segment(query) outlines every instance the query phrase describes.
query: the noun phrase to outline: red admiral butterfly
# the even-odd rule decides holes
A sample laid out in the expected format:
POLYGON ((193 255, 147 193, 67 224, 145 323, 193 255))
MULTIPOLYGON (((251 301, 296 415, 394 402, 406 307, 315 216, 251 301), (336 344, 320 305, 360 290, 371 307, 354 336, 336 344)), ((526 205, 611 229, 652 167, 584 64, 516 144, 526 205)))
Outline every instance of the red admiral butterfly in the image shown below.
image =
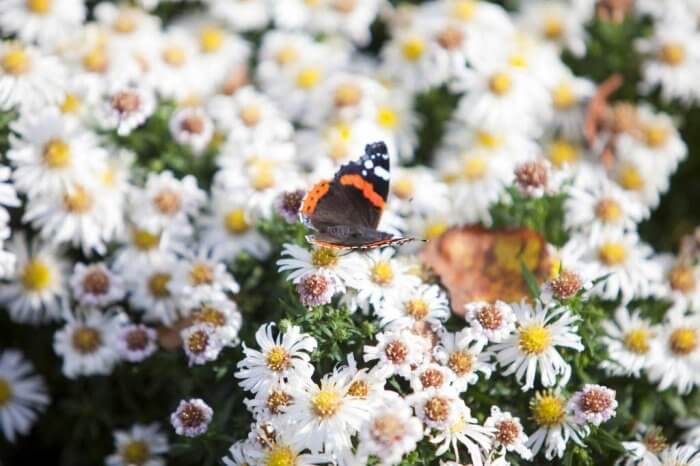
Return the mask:
POLYGON ((307 237, 307 241, 318 246, 336 249, 371 249, 394 244, 398 245, 414 240, 413 238, 395 237, 388 233, 376 230, 389 192, 390 164, 387 148, 383 141, 366 145, 364 155, 358 160, 342 166, 332 180, 319 182, 308 191, 302 203, 300 214, 303 223, 318 233, 307 237))

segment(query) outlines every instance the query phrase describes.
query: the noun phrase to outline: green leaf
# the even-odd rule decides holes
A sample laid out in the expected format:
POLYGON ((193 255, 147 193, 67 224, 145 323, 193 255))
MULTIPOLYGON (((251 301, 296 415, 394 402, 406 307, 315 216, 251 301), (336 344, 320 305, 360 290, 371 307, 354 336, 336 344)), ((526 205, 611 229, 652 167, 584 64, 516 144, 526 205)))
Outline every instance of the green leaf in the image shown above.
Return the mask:
POLYGON ((540 295, 540 289, 538 284, 537 279, 531 271, 527 267, 524 261, 520 258, 520 264, 521 272, 528 288, 530 295, 536 300, 540 295))

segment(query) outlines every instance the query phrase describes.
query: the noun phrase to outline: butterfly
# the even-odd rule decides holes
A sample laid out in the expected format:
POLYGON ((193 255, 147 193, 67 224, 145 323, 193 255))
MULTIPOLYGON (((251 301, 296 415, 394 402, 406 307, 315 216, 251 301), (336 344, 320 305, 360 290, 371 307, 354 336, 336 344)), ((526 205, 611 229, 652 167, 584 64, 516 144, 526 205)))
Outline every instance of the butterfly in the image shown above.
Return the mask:
POLYGON ((338 170, 333 179, 319 182, 308 191, 303 200, 300 210, 301 221, 308 227, 315 230, 315 234, 306 236, 307 241, 317 246, 335 249, 357 249, 366 250, 391 245, 401 245, 415 238, 395 237, 391 234, 377 229, 389 193, 390 163, 388 151, 385 142, 376 142, 366 145, 364 154, 357 160, 344 165, 338 170))

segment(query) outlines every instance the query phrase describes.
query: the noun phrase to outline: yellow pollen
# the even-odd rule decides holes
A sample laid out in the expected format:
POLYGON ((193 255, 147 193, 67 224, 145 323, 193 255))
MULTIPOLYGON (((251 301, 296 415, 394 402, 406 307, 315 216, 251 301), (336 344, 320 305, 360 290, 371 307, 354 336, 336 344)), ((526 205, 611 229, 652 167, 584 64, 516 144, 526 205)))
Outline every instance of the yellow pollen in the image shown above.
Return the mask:
POLYGON ((625 348, 631 352, 637 354, 646 354, 650 350, 650 346, 649 342, 650 334, 649 330, 645 328, 637 328, 627 332, 624 336, 623 340, 625 348))
POLYGON ((297 60, 298 56, 298 52, 294 47, 290 45, 291 46, 286 46, 279 49, 275 55, 276 62, 280 65, 285 65, 293 62, 297 60))
POLYGON ((200 354, 204 352, 209 344, 209 336, 206 331, 201 330, 197 330, 192 333, 187 337, 186 346, 189 351, 196 354, 200 354))
POLYGON ((283 446, 276 446, 267 454, 264 465, 267 466, 294 466, 297 464, 296 455, 293 450, 289 447, 283 446))
POLYGON ((198 285, 209 284, 213 283, 214 279, 214 273, 210 266, 204 263, 198 263, 193 265, 190 271, 190 279, 193 284, 198 285))
POLYGON ((669 340, 669 347, 674 354, 681 356, 687 355, 694 351, 698 346, 698 334, 695 328, 681 327, 674 330, 671 334, 669 340))
POLYGON ((272 169, 268 167, 264 167, 258 170, 257 169, 252 181, 252 187, 258 191, 262 191, 270 188, 275 185, 275 179, 274 174, 272 169))
POLYGON ((63 194, 63 203, 66 210, 67 211, 74 214, 83 214, 89 211, 93 205, 93 197, 86 189, 81 186, 76 186, 63 194))
POLYGON ((445 421, 448 418, 450 410, 450 405, 449 401, 444 398, 436 396, 426 402, 424 406, 424 412, 427 418, 432 421, 439 422, 445 421))
POLYGON ((680 264, 673 267, 670 271, 668 275, 669 284, 673 290, 680 291, 684 293, 688 293, 694 290, 696 286, 695 273, 692 267, 684 264, 680 264))
POLYGON ((570 143, 562 139, 556 139, 551 142, 548 148, 548 158, 558 169, 565 165, 576 162, 578 159, 578 153, 575 147, 570 143))
POLYGON ((376 119, 377 123, 384 128, 393 129, 397 127, 399 121, 398 114, 394 110, 387 106, 379 106, 376 119))
POLYGON ((666 142, 668 140, 669 132, 667 128, 663 126, 657 126, 651 125, 644 128, 644 138, 647 145, 653 148, 657 148, 663 146, 666 142))
POLYGON ((369 384, 364 380, 357 380, 352 382, 347 391, 347 395, 359 398, 366 399, 369 393, 369 384))
POLYGON ((201 30, 199 36, 199 41, 200 49, 205 53, 211 53, 220 49, 223 43, 224 38, 224 34, 220 27, 213 26, 208 26, 201 30))
POLYGON ((174 46, 170 46, 163 49, 162 54, 162 59, 168 64, 174 67, 180 67, 184 65, 186 61, 186 56, 185 51, 182 47, 174 46))
POLYGON ((395 181, 392 186, 392 190, 395 195, 401 199, 409 199, 414 196, 415 188, 413 181, 408 177, 403 177, 395 181))
POLYGON ((65 97, 60 107, 61 112, 65 114, 72 114, 77 112, 80 108, 82 104, 80 97, 74 94, 68 93, 65 97))
POLYGON ((417 320, 424 319, 429 313, 429 307, 427 303, 423 300, 419 298, 414 298, 405 303, 405 310, 407 314, 417 320))
POLYGON ((51 285, 52 281, 52 275, 50 267, 39 259, 31 259, 24 267, 21 273, 21 281, 24 288, 31 291, 40 291, 45 289, 51 285))
POLYGON ((538 356, 544 353, 547 349, 551 347, 551 331, 542 325, 536 324, 532 324, 528 326, 522 327, 519 331, 519 346, 522 351, 531 356, 538 356))
POLYGON ((137 249, 144 251, 155 249, 159 246, 161 237, 160 234, 155 234, 143 229, 134 229, 132 232, 132 240, 137 249))
POLYGON ((474 366, 474 356, 470 353, 466 351, 462 350, 463 351, 455 351, 450 354, 447 365, 453 372, 459 376, 463 376, 467 374, 471 373, 474 366))
POLYGON ((599 259, 604 263, 609 266, 622 264, 626 260, 627 252, 625 247, 622 243, 609 242, 601 245, 598 250, 599 259))
POLYGON ((673 66, 677 66, 681 64, 685 61, 685 49, 683 44, 677 43, 667 43, 662 46, 659 52, 659 57, 661 61, 668 65, 673 66))
POLYGON ((345 83, 338 86, 335 91, 334 101, 336 106, 341 107, 353 106, 358 104, 362 97, 362 91, 359 86, 353 83, 345 83))
POLYGON ((622 168, 618 174, 618 182, 623 188, 627 190, 636 191, 641 190, 644 186, 644 179, 636 168, 632 165, 627 165, 622 168))
POLYGON ((612 199, 606 198, 599 200, 595 207, 595 216, 605 223, 611 224, 619 221, 622 216, 622 209, 618 202, 612 199))
POLYGON ((29 71, 31 67, 31 60, 25 50, 20 47, 12 47, 2 58, 1 67, 6 73, 17 76, 17 75, 21 75, 29 71))
POLYGON ((98 73, 104 73, 107 69, 109 64, 108 57, 104 48, 99 46, 96 46, 82 57, 82 64, 85 69, 91 72, 98 73))
POLYGON ((550 393, 543 394, 538 393, 535 398, 531 403, 531 410, 533 418, 538 425, 544 427, 553 427, 561 424, 565 416, 565 400, 557 396, 550 393))
POLYGON ((251 104, 241 108, 239 112, 239 117, 244 124, 248 127, 252 127, 256 126, 259 122, 261 118, 261 113, 258 105, 251 104))
POLYGON ((489 88, 494 95, 502 96, 509 92, 511 88, 512 83, 511 79, 509 75, 503 72, 500 72, 493 75, 489 80, 489 88))
POLYGON ((323 418, 328 418, 336 414, 342 405, 342 398, 335 390, 324 388, 311 399, 312 408, 316 416, 323 418))
POLYGON ((546 38, 550 40, 558 40, 563 36, 564 32, 564 25, 560 17, 550 16, 546 16, 543 26, 543 33, 546 38))
POLYGON ((516 54, 512 54, 509 58, 509 62, 511 66, 518 68, 527 68, 528 66, 528 62, 527 58, 524 54, 520 53, 514 53, 516 54))
POLYGON ((246 218, 246 214, 243 208, 237 208, 230 211, 225 217, 224 223, 227 230, 232 234, 241 234, 249 230, 250 226, 246 218))
POLYGON ((474 0, 456 0, 452 6, 451 12, 453 16, 460 20, 465 21, 470 20, 473 16, 475 12, 477 4, 474 0))
POLYGON ((180 195, 176 191, 169 189, 163 189, 156 194, 153 199, 154 204, 162 214, 171 216, 179 212, 181 205, 180 195))
POLYGON ((304 3, 308 6, 312 7, 317 6, 321 3, 321 0, 304 0, 304 3))
POLYGON ((9 382, 5 379, 0 376, 0 409, 7 405, 13 397, 13 392, 12 387, 9 382))
POLYGON ((319 82, 321 77, 321 73, 319 69, 315 68, 305 68, 297 74, 296 81, 298 87, 304 90, 309 90, 315 87, 319 82))
POLYGON ((402 53, 405 59, 410 62, 415 62, 419 61, 424 52, 425 48, 425 43, 421 38, 417 37, 412 37, 405 40, 402 45, 402 53))
POLYGON ((311 263, 316 267, 331 267, 336 265, 338 261, 338 257, 334 250, 327 248, 320 248, 314 249, 311 253, 311 263))
POLYGON ((109 187, 114 187, 116 179, 116 174, 114 168, 108 167, 99 174, 99 179, 102 185, 109 187))
POLYGON ((157 298, 161 299, 169 297, 171 293, 168 288, 168 285, 171 279, 171 275, 168 273, 155 273, 149 278, 148 283, 148 287, 152 295, 157 298))
POLYGON ((124 464, 131 465, 141 466, 147 463, 150 458, 150 450, 148 444, 141 440, 131 440, 122 448, 121 454, 124 464))
POLYGON ((483 131, 478 131, 476 134, 477 141, 480 146, 490 149, 495 149, 499 147, 503 144, 503 138, 492 133, 487 132, 483 131))
POLYGON ((573 107, 577 102, 577 98, 571 86, 567 83, 562 83, 555 87, 552 91, 552 99, 554 107, 559 110, 567 110, 573 107))
POLYGON ((126 34, 131 33, 135 31, 137 25, 135 16, 131 13, 127 11, 122 11, 113 23, 112 28, 116 33, 126 34))
POLYGON ((289 358, 289 354, 286 349, 280 346, 274 346, 266 353, 266 364, 269 369, 279 372, 289 367, 290 363, 289 358))
POLYGON ((26 5, 27 9, 34 13, 38 15, 44 15, 48 13, 51 9, 52 5, 52 0, 26 0, 26 5))
POLYGON ((431 240, 435 239, 439 237, 447 230, 448 226, 445 222, 434 222, 428 224, 425 228, 423 232, 424 238, 422 239, 431 240))
POLYGON ((44 146, 43 151, 43 159, 47 166, 52 169, 61 169, 67 167, 71 161, 71 149, 69 144, 62 140, 57 138, 49 140, 44 146))
POLYGON ((381 286, 385 286, 390 284, 393 280, 394 274, 392 267, 390 263, 386 261, 378 261, 373 267, 371 271, 371 277, 373 282, 381 286))
POLYGON ((74 331, 72 335, 72 345, 76 351, 82 354, 88 354, 93 353, 102 345, 102 336, 98 330, 89 326, 82 326, 74 331))
POLYGON ((464 162, 463 168, 462 172, 465 179, 469 181, 476 181, 482 179, 486 173, 487 169, 487 163, 484 159, 480 158, 470 158, 464 162))
POLYGON ((195 315, 195 321, 203 323, 207 323, 215 327, 222 327, 226 322, 226 318, 224 314, 218 309, 208 306, 203 306, 195 315))

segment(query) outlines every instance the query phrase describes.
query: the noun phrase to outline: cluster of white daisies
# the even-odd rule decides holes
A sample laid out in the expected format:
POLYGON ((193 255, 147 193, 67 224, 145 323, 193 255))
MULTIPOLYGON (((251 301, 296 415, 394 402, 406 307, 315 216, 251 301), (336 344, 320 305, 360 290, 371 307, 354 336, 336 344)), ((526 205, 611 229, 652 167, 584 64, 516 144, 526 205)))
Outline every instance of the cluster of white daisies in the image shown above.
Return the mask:
MULTIPOLYGON (((296 326, 262 325, 255 335, 259 350, 244 346, 235 384, 251 395, 245 404, 254 419, 249 438, 234 444, 224 462, 230 465, 364 464, 371 457, 383 464, 397 464, 423 441, 433 444, 435 457, 478 465, 506 465, 519 459, 563 457, 571 443, 582 445, 592 430, 615 415, 616 393, 604 385, 571 386, 571 356, 585 349, 578 329, 581 319, 566 303, 578 296, 620 303, 599 337, 609 353, 599 368, 611 376, 640 377, 685 395, 700 383, 700 269, 695 260, 656 253, 637 236, 637 224, 649 216, 687 152, 672 118, 646 105, 611 104, 601 113, 592 145, 584 133, 586 110, 596 83, 575 75, 559 58, 563 50, 584 57, 589 23, 599 2, 587 0, 525 2, 521 11, 510 13, 494 3, 474 0, 440 0, 395 6, 383 0, 206 0, 165 24, 151 11, 173 1, 141 0, 138 7, 105 2, 88 9, 82 0, 0 0, 0 79, 1 143, 7 146, 0 171, 0 306, 14 325, 56 325, 53 346, 67 378, 110 374, 117 364, 138 364, 166 345, 155 330, 172 330, 191 366, 216 361, 224 347, 238 345, 243 321, 234 297, 240 290, 230 265, 244 253, 258 261, 272 260, 293 285, 304 307, 335 304, 378 324, 377 340, 325 375, 309 361, 319 342, 296 326), (571 239, 549 252, 557 264, 535 303, 467 303, 464 330, 449 332, 443 325, 451 313, 446 291, 422 278, 417 244, 350 255, 288 243, 279 252, 257 226, 264 221, 296 222, 303 191, 361 154, 365 143, 386 140, 392 160, 391 194, 380 227, 387 231, 433 240, 455 224, 492 223, 492 206, 509 199, 507 188, 515 185, 527 199, 565 193, 564 223, 571 239), (423 121, 413 106, 416 95, 438 89, 456 95, 457 103, 429 166, 411 166, 423 121), (498 406, 466 405, 472 384, 491 378, 508 379, 532 394, 530 406, 508 412, 498 406), (145 171, 160 155, 138 149, 167 144, 176 146, 178 157, 215 165, 212 183, 168 170, 145 171), (644 298, 672 302, 662 322, 654 322, 633 306, 644 298), (375 21, 385 23, 388 36, 377 56, 367 53, 375 21), (166 117, 166 134, 150 134, 149 122, 166 117)), ((639 92, 692 105, 700 98, 699 2, 639 0, 631 13, 651 18, 653 32, 633 45, 643 57, 639 92)), ((0 356, 0 427, 8 442, 27 432, 50 401, 46 385, 20 351, 4 347, 0 356)), ((625 444, 627 464, 700 464, 700 422, 689 418, 683 444, 669 445, 652 426, 640 426, 638 438, 625 444)), ((157 423, 115 431, 115 453, 105 459, 109 465, 162 465, 169 438, 157 423)), ((215 413, 204 399, 182 400, 169 418, 176 434, 193 437, 204 434, 215 413)))

